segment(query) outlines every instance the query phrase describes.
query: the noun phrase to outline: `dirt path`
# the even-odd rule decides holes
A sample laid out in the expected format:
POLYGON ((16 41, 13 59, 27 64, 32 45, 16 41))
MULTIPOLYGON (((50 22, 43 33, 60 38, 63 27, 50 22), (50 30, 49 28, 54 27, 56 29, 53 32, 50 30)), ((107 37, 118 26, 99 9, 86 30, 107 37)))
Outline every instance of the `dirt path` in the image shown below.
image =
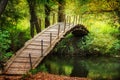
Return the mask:
POLYGON ((0 80, 92 80, 87 78, 74 77, 62 76, 63 75, 59 75, 61 76, 57 75, 46 73, 40 72, 34 75, 30 75, 29 77, 21 79, 21 76, 0 76, 0 80))

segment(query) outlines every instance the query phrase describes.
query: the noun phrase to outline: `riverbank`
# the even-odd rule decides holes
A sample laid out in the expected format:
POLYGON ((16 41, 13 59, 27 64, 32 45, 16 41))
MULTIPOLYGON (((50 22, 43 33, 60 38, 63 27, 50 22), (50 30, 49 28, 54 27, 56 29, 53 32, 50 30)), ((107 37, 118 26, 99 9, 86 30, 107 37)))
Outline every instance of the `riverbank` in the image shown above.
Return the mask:
POLYGON ((90 80, 92 79, 83 78, 75 77, 71 77, 59 75, 50 74, 48 73, 40 72, 34 75, 32 75, 28 78, 24 79, 25 80, 90 80))
POLYGON ((64 76, 60 75, 61 76, 52 74, 41 72, 38 73, 34 75, 26 75, 29 76, 25 78, 21 78, 21 76, 0 76, 0 80, 92 80, 90 79, 85 78, 73 77, 64 76))

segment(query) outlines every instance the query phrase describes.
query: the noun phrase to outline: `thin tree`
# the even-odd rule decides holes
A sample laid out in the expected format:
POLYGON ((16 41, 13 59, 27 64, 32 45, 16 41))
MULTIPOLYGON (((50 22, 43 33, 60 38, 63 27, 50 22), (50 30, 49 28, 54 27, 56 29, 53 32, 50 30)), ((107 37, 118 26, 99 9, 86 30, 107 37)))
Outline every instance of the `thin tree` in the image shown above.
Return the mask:
POLYGON ((65 18, 64 10, 65 8, 65 0, 58 0, 58 22, 63 22, 65 18))
POLYGON ((49 4, 49 0, 47 0, 47 3, 46 1, 44 5, 45 9, 45 28, 46 28, 50 25, 50 21, 49 16, 50 18, 50 12, 51 10, 49 4))
POLYGON ((30 16, 31 14, 30 24, 30 28, 31 32, 30 30, 31 37, 34 37, 34 28, 36 28, 36 32, 38 33, 42 30, 41 29, 39 26, 38 19, 35 11, 36 1, 37 0, 27 0, 29 6, 30 16))

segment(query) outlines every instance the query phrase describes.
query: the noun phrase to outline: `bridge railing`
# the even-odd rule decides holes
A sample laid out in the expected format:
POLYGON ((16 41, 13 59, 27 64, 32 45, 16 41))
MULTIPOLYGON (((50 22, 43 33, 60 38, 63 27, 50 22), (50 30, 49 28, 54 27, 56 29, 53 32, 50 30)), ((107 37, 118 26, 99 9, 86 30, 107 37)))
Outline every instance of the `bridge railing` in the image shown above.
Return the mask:
MULTIPOLYGON (((64 24, 63 28, 63 32, 67 31, 66 30, 66 28, 70 28, 70 26, 73 26, 76 24, 77 24, 81 23, 79 22, 80 18, 80 16, 72 16, 74 17, 70 16, 66 16, 66 17, 63 24, 64 24), (68 24, 69 26, 67 26, 68 24)), ((41 56, 44 56, 44 49, 43 51, 44 48, 43 43, 44 45, 44 40, 41 40, 41 56)), ((60 31, 61 27, 60 23, 57 24, 53 26, 59 25, 58 26, 57 38, 59 38, 59 36, 61 32, 60 31)), ((50 46, 49 44, 50 48, 52 44, 52 33, 50 33, 50 39, 49 37, 50 41, 49 39, 50 42, 50 46)), ((55 19, 52 20, 55 21, 55 19)))
MULTIPOLYGON (((61 33, 61 27, 60 23, 59 23, 53 26, 57 26, 56 25, 58 26, 57 30, 57 34, 56 39, 59 39, 60 34, 65 33, 67 29, 72 28, 70 27, 80 23, 80 16, 76 16, 70 17, 72 16, 66 16, 66 20, 65 18, 63 25, 64 23, 63 27, 63 31, 61 33)), ((40 42, 41 48, 41 57, 44 57, 45 56, 45 52, 46 52, 48 51, 44 51, 44 40, 41 40, 41 44, 40 42)), ((49 36, 50 36, 49 40, 49 44, 48 47, 49 45, 48 49, 49 48, 53 45, 51 44, 55 41, 51 38, 53 38, 52 35, 53 35, 50 31, 49 36)), ((33 65, 31 56, 29 53, 29 57, 30 67, 32 69, 34 65, 33 65)), ((54 18, 53 20, 55 21, 54 18)))
MULTIPOLYGON (((70 26, 74 26, 74 25, 79 23, 80 24, 84 23, 82 22, 82 18, 79 16, 66 16, 64 23, 62 25, 63 26, 62 29, 64 31, 61 31, 61 27, 61 23, 60 23, 53 25, 50 27, 47 28, 40 33, 30 40, 28 41, 27 42, 23 47, 24 48, 22 48, 16 52, 16 55, 13 55, 11 59, 9 61, 8 60, 6 64, 7 64, 5 67, 5 71, 7 71, 7 70, 12 63, 15 59, 15 57, 16 59, 18 55, 19 56, 24 49, 33 41, 34 41, 34 39, 38 37, 44 33, 45 31, 49 29, 53 26, 57 26, 56 25, 58 26, 57 31, 57 37, 56 37, 54 41, 53 39, 53 33, 48 34, 50 35, 48 48, 51 49, 53 49, 50 47, 53 47, 53 41, 55 44, 55 40, 59 40, 61 38, 61 34, 65 34, 67 30, 68 30, 72 27, 70 26)), ((42 40, 41 41, 40 46, 41 44, 40 49, 41 47, 41 53, 40 51, 41 54, 40 55, 43 59, 43 56, 47 55, 45 54, 49 52, 46 50, 45 52, 44 47, 44 42, 46 41, 42 40)), ((30 52, 27 56, 28 57, 29 57, 30 66, 31 70, 36 64, 33 64, 32 57, 31 59, 32 55, 30 52)), ((52 21, 55 22, 55 21, 56 20, 52 21)), ((34 62, 37 63, 39 62, 34 62)))

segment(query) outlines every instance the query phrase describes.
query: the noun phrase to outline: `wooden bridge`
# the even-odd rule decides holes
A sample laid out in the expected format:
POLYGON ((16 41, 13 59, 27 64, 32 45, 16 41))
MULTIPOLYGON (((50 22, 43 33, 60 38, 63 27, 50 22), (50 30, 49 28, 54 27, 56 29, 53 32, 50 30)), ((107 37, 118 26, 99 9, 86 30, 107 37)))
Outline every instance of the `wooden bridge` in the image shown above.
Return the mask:
POLYGON ((64 22, 58 23, 51 26, 50 26, 38 34, 33 38, 31 40, 27 41, 23 48, 22 48, 16 52, 16 55, 12 56, 12 57, 6 64, 6 65, 5 69, 4 74, 19 74, 17 75, 26 74, 31 69, 32 69, 36 68, 39 63, 46 57, 44 56, 47 56, 55 46, 67 33, 71 31, 76 27, 73 26, 75 26, 75 22, 73 21, 74 23, 66 23, 66 21, 64 22))

